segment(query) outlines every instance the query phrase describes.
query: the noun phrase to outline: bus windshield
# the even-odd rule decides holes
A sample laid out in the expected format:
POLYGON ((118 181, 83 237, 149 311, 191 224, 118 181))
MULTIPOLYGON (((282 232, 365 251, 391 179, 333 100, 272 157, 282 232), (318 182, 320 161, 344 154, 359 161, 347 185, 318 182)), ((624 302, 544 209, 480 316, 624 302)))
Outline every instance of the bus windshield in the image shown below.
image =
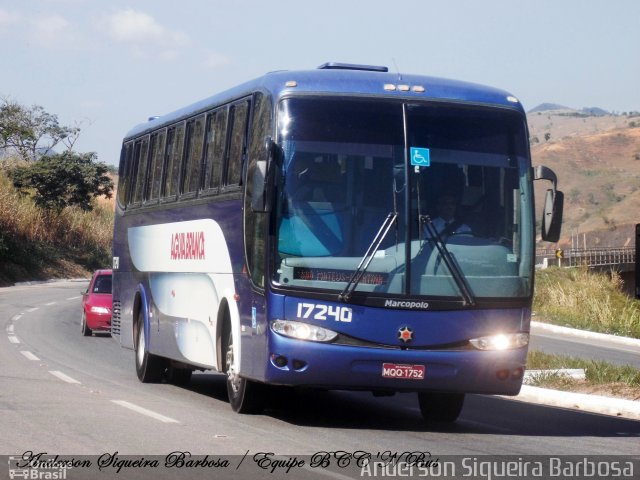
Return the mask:
POLYGON ((526 129, 523 116, 511 110, 435 103, 412 103, 326 98, 289 98, 280 102, 278 111, 278 142, 281 152, 277 177, 276 240, 273 280, 279 287, 340 293, 345 289, 370 246, 377 243, 353 291, 388 297, 401 296, 463 300, 476 299, 528 298, 531 294, 532 256, 534 237, 532 194, 526 129), (382 227, 386 230, 381 242, 373 242, 382 227))

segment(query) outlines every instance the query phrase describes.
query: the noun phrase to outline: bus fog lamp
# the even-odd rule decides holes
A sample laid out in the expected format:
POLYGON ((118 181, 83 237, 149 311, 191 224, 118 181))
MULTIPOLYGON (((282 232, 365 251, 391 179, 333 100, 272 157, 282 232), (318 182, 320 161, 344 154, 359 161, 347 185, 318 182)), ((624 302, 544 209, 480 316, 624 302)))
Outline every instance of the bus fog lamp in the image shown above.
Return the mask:
POLYGON ((296 321, 276 320, 272 322, 271 327, 274 332, 287 337, 301 340, 305 340, 319 342, 329 342, 333 340, 338 336, 337 332, 314 325, 296 321))
POLYGON ((288 363, 288 359, 285 357, 281 355, 272 354, 271 357, 272 363, 277 366, 277 367, 282 368, 286 367, 288 363))
POLYGON ((500 334, 476 338, 470 340, 471 345, 480 350, 490 350, 497 351, 521 348, 529 344, 529 333, 512 333, 510 334, 500 334))
POLYGON ((292 362, 292 366, 294 370, 298 371, 304 369, 307 365, 308 364, 304 361, 295 359, 292 362))

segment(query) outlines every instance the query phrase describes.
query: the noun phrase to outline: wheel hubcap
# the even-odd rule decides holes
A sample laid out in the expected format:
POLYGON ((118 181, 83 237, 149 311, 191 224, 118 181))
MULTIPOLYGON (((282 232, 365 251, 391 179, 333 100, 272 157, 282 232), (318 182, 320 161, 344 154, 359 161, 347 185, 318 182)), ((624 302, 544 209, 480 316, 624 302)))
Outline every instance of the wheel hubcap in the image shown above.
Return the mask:
POLYGON ((233 348, 233 344, 229 344, 226 354, 227 378, 228 382, 232 389, 234 394, 238 392, 240 384, 240 379, 237 373, 236 368, 234 361, 233 348))
POLYGON ((138 362, 138 365, 142 366, 144 358, 145 343, 144 328, 143 326, 140 330, 138 337, 138 348, 136 353, 138 362))

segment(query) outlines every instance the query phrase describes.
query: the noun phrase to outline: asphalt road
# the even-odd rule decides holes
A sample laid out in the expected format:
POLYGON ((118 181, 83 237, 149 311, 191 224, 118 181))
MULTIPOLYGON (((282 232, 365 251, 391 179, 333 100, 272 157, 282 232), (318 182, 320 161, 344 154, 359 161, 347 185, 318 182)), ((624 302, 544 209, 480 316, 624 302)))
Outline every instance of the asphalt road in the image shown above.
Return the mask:
POLYGON ((0 454, 13 455, 28 451, 73 455, 98 455, 108 452, 136 455, 165 455, 173 451, 189 451, 195 454, 240 455, 268 452, 284 455, 306 455, 321 451, 428 451, 435 455, 560 455, 637 454, 640 450, 640 422, 517 402, 501 398, 473 395, 469 396, 459 421, 452 427, 436 427, 423 424, 415 395, 403 394, 385 398, 375 398, 368 393, 336 392, 293 393, 282 392, 272 400, 272 406, 263 415, 239 415, 232 412, 227 402, 223 376, 204 373, 195 374, 189 387, 179 387, 168 384, 142 384, 136 379, 133 352, 122 348, 107 335, 82 338, 80 330, 80 294, 87 282, 57 282, 47 284, 0 289, 0 323, 3 329, 0 342, 0 454))
POLYGON ((548 332, 540 329, 532 328, 532 333, 530 345, 530 349, 538 350, 546 353, 563 355, 592 360, 606 360, 607 362, 619 365, 630 365, 636 368, 640 369, 640 347, 634 346, 626 346, 603 340, 579 338, 574 336, 548 332))

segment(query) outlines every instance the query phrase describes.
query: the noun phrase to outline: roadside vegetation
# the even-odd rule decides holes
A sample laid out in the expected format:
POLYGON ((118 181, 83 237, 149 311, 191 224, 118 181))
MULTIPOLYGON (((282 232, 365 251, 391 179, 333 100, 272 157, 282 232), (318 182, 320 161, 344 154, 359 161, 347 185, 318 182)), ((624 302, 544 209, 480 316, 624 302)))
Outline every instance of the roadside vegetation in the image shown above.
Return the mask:
POLYGON ((37 205, 32 197, 20 194, 15 188, 5 172, 0 171, 0 286, 9 285, 17 281, 36 280, 65 277, 86 277, 93 269, 110 266, 113 223, 113 202, 105 199, 92 199, 93 208, 89 212, 77 206, 70 206, 57 210, 49 210, 37 205))
POLYGON ((530 351, 527 360, 527 370, 550 370, 537 376, 527 383, 530 385, 567 391, 574 391, 621 397, 633 400, 640 400, 640 370, 630 366, 620 366, 598 360, 586 360, 568 356, 552 355, 536 351, 530 351), (553 372, 558 369, 583 369, 585 373, 585 380, 574 379, 560 373, 553 372))
POLYGON ((604 273, 592 272, 585 268, 553 268, 536 271, 536 279, 533 310, 536 314, 536 320, 580 329, 629 337, 640 338, 640 303, 623 291, 621 276, 615 272, 604 273))
MULTIPOLYGON (((578 329, 629 337, 640 338, 640 303, 623 291, 620 275, 613 271, 608 273, 590 271, 586 268, 552 268, 536 271, 536 279, 534 301, 535 320, 578 329)), ((619 366, 598 360, 587 360, 560 355, 553 355, 531 350, 528 355, 527 370, 585 369, 586 380, 577 380, 558 373, 551 372, 538 375, 528 384, 541 387, 569 391, 575 391, 640 400, 640 370, 630 366, 619 366)))
POLYGON ((0 287, 20 281, 65 277, 88 276, 91 270, 111 264, 111 240, 113 225, 113 181, 105 164, 97 161, 95 154, 74 152, 73 148, 80 131, 79 127, 66 127, 59 124, 57 116, 49 114, 40 106, 25 107, 4 98, 0 103, 0 287), (62 153, 55 152, 54 147, 65 149, 62 153))

